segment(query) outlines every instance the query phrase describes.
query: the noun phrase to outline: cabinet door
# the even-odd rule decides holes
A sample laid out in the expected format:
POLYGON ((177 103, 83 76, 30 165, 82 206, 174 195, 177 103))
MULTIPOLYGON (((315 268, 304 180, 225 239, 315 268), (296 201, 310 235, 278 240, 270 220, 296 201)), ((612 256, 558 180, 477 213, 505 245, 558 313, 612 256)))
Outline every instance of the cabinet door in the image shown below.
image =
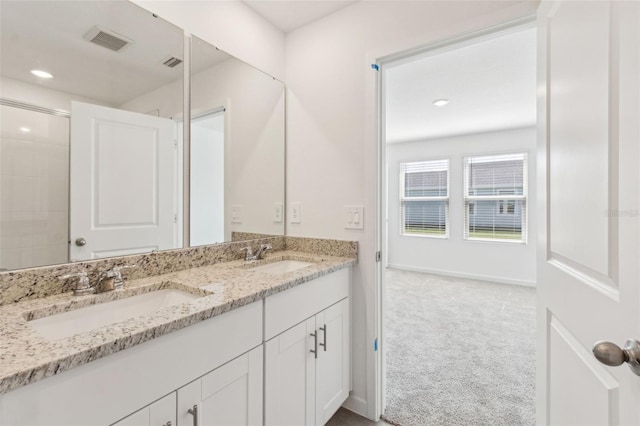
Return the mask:
POLYGON ((311 334, 315 332, 315 318, 311 318, 282 333, 265 343, 265 425, 270 426, 299 426, 315 424, 315 355, 310 351, 315 349, 315 340, 311 334))
POLYGON ((112 425, 113 426, 176 426, 176 393, 174 392, 149 405, 112 425))
POLYGON ((350 379, 350 332, 349 309, 349 298, 343 300, 323 311, 316 316, 316 326, 318 330, 319 348, 319 354, 316 364, 316 426, 324 425, 335 413, 347 398, 349 393, 350 379))
POLYGON ((178 426, 217 426, 253 426, 262 424, 263 348, 260 346, 224 365, 178 390, 178 426))

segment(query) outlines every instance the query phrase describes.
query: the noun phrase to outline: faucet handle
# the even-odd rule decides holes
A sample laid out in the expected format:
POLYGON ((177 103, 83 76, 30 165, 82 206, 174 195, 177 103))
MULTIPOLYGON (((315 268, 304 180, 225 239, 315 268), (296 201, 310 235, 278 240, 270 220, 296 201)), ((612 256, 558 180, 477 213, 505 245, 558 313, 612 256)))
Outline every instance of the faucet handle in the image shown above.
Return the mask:
POLYGON ((122 275, 122 270, 137 268, 137 265, 121 265, 119 266, 114 266, 111 270, 113 275, 115 288, 116 290, 122 288, 124 284, 124 279, 122 275))
POLYGON ((251 260, 253 256, 253 251, 251 246, 247 246, 242 248, 238 251, 243 252, 244 250, 245 254, 245 260, 251 260))
POLYGON ((91 287, 87 272, 85 271, 79 271, 81 272, 70 273, 60 276, 57 278, 63 281, 73 278, 78 278, 78 282, 73 288, 74 295, 81 295, 92 294, 95 288, 91 287))

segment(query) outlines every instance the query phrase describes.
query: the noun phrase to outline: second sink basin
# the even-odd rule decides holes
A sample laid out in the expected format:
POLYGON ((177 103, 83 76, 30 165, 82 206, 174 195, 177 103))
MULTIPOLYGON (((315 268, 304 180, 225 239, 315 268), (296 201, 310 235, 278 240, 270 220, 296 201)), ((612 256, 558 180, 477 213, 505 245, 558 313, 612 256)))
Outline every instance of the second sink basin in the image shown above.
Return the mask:
POLYGON ((147 315, 157 312, 165 308, 183 303, 201 297, 196 295, 175 289, 162 289, 113 301, 97 304, 29 321, 29 325, 37 331, 44 337, 51 340, 57 340, 104 326, 124 321, 135 317, 147 315))
POLYGON ((281 261, 274 262, 252 267, 251 270, 256 271, 274 274, 282 274, 290 272, 310 266, 315 263, 310 262, 294 260, 279 260, 281 261))

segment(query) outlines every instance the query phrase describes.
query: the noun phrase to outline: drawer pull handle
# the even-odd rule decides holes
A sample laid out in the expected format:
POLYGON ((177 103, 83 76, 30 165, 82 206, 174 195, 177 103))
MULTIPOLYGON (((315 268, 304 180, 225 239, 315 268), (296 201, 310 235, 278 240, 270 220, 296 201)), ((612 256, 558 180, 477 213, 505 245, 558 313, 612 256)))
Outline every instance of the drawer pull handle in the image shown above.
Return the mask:
POLYGON ((193 408, 187 410, 188 413, 192 415, 193 415, 193 426, 198 426, 198 419, 199 421, 198 414, 198 408, 197 404, 193 406, 193 408))
POLYGON ((327 326, 325 323, 324 326, 319 328, 323 331, 323 343, 318 344, 323 347, 325 352, 327 351, 327 326))
MULTIPOLYGON (((313 352, 316 359, 318 358, 318 345, 317 332, 313 332, 315 333, 310 333, 310 336, 314 337, 314 349, 309 350, 312 354, 313 352)), ((196 424, 195 426, 197 426, 196 424)))

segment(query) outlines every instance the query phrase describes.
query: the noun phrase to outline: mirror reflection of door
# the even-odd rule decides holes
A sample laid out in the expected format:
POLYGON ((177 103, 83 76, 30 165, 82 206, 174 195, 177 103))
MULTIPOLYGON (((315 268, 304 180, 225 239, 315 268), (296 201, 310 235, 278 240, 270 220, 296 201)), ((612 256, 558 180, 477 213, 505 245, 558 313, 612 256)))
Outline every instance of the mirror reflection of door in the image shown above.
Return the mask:
POLYGON ((208 112, 192 117, 191 125, 190 192, 190 246, 197 246, 217 243, 225 241, 224 226, 224 143, 225 136, 224 108, 208 112))
POLYGON ((70 153, 71 164, 70 173, 70 259, 74 261, 126 255, 179 247, 178 234, 178 200, 174 191, 177 174, 177 123, 170 119, 78 102, 72 102, 70 153))

